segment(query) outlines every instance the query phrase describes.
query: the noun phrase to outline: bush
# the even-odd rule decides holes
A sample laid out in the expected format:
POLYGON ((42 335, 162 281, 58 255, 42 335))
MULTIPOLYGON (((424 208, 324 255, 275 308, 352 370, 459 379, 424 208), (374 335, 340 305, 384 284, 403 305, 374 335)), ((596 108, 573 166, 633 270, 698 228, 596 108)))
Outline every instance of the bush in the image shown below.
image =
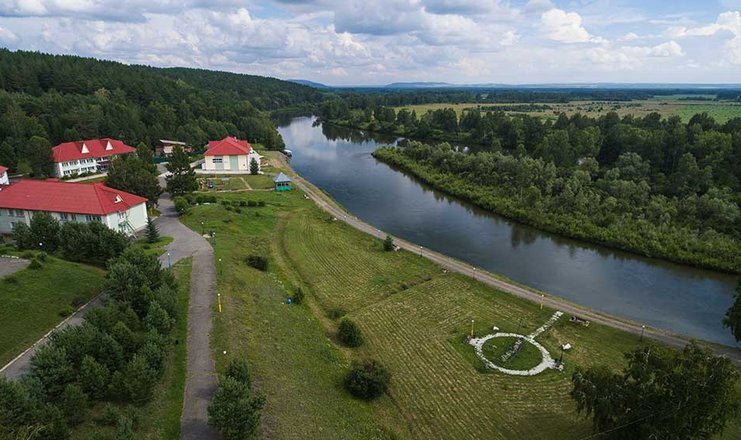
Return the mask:
POLYGON ((241 214, 242 212, 241 208, 234 208, 234 212, 238 214, 241 214))
POLYGON ((252 396, 249 386, 229 376, 221 380, 212 400, 208 408, 209 424, 217 428, 225 440, 243 440, 254 433, 258 425, 261 411, 265 403, 265 399, 262 395, 252 396))
POLYGON ((225 209, 228 211, 232 211, 233 210, 232 206, 228 205, 225 205, 225 209))
POLYGON ((246 360, 242 358, 233 358, 228 363, 225 376, 232 378, 245 385, 250 386, 249 368, 248 364, 246 360))
POLYGON ((250 255, 246 257, 246 261, 248 265, 258 270, 263 271, 267 271, 268 267, 268 261, 267 257, 262 256, 258 255, 250 255))
POLYGON ((344 317, 340 322, 338 332, 338 338, 340 342, 349 347, 357 347, 363 344, 363 340, 361 332, 358 326, 350 318, 344 317))
POLYGON ((28 260, 35 258, 35 256, 34 252, 28 251, 21 253, 21 258, 28 260))
POLYGON ((347 390, 353 395, 359 398, 367 400, 371 400, 379 396, 385 392, 388 386, 391 376, 390 372, 375 360, 367 360, 362 363, 354 363, 352 369, 346 377, 344 383, 347 390))
POLYGON ((339 319, 339 318, 343 317, 346 313, 345 309, 339 308, 333 308, 328 311, 328 317, 333 320, 339 319))
POLYGON ((63 318, 65 318, 73 314, 75 309, 70 306, 66 306, 59 310, 58 315, 63 318))
POLYGON ((257 205, 260 207, 264 207, 266 205, 265 201, 261 200, 257 202, 257 205))
POLYGON ((224 206, 228 206, 230 204, 228 200, 223 200, 223 199, 219 202, 224 206))
POLYGON ((207 199, 206 197, 202 195, 198 195, 195 199, 197 204, 201 205, 207 201, 207 199))
POLYGON ((42 268, 43 266, 40 261, 36 258, 34 258, 31 262, 28 267, 31 269, 33 269, 37 270, 42 268))
POLYGON ((118 409, 113 405, 109 403, 105 405, 103 411, 101 420, 104 425, 111 426, 115 426, 119 423, 120 415, 118 409))
POLYGON ((297 287, 293 296, 292 301, 295 304, 302 304, 302 303, 304 299, 304 293, 301 287, 297 287))
POLYGON ((387 235, 383 243, 383 247, 385 251, 393 251, 395 247, 395 245, 393 239, 390 235, 387 235))
POLYGON ((247 206, 247 202, 243 200, 239 202, 239 206, 241 207, 245 207, 247 206))
POLYGON ((247 206, 250 207, 255 207, 257 206, 257 202, 253 200, 249 200, 248 202, 247 200, 247 206))
POLYGON ((47 258, 47 253, 43 251, 41 252, 40 252, 37 258, 42 262, 46 262, 47 258))
POLYGON ((4 282, 5 282, 9 284, 16 284, 18 283, 18 279, 16 276, 12 275, 9 275, 4 278, 4 282))
POLYGON ((190 209, 190 203, 184 197, 180 196, 174 198, 175 209, 179 216, 180 215, 184 215, 188 213, 190 209))

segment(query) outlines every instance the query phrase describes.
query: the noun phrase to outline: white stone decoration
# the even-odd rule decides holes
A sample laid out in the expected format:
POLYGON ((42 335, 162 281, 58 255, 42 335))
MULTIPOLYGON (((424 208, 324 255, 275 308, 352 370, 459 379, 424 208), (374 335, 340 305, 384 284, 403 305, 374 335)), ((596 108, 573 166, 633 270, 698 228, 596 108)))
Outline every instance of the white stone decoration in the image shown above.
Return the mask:
POLYGON ((507 374, 519 376, 533 376, 543 372, 547 369, 552 369, 563 370, 563 365, 558 363, 553 359, 548 350, 534 339, 553 325, 564 313, 556 311, 547 322, 527 336, 521 334, 498 332, 498 327, 493 327, 495 333, 484 336, 480 338, 473 338, 468 341, 473 346, 477 355, 484 363, 489 368, 507 374), (540 351, 542 358, 541 362, 533 368, 526 370, 515 370, 502 367, 487 359, 483 353, 483 347, 486 342, 495 338, 503 338, 505 337, 519 338, 533 345, 540 351))

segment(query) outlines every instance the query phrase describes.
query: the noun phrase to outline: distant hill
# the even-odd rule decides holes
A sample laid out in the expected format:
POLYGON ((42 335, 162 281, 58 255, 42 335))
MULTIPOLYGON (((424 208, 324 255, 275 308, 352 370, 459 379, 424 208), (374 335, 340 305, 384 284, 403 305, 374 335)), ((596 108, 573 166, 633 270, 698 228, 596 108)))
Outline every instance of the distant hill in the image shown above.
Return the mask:
POLYGON ((332 88, 334 87, 330 86, 320 83, 308 80, 298 79, 288 79, 286 81, 305 86, 323 90, 332 88))

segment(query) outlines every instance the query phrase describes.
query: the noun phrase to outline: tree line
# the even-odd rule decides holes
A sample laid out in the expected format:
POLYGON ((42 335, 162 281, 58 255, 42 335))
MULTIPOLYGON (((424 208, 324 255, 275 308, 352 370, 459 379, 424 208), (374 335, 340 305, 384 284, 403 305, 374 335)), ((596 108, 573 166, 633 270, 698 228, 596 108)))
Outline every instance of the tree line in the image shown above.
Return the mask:
MULTIPOLYGON (((459 118, 452 109, 435 110, 420 117, 405 110, 395 111, 387 107, 373 110, 370 123, 356 125, 368 129, 386 124, 397 135, 427 135, 428 143, 409 141, 403 147, 379 149, 375 154, 377 158, 402 167, 441 189, 516 220, 558 233, 647 255, 738 273, 741 269, 741 209, 741 117, 719 124, 706 114, 697 114, 686 124, 676 117, 663 118, 655 113, 639 118, 611 113, 598 118, 560 115, 555 121, 526 116, 509 116, 500 112, 466 111, 459 118), (456 147, 435 140, 451 139, 477 141, 470 150, 456 147)), ((347 125, 356 122, 339 120, 347 125)))
POLYGON ((62 56, 0 49, 0 164, 12 169, 43 176, 49 175, 50 147, 62 142, 104 137, 113 137, 134 146, 142 142, 150 147, 161 139, 177 139, 197 148, 205 145, 208 141, 231 135, 246 139, 270 149, 283 149, 283 142, 267 112, 274 109, 314 103, 323 98, 320 92, 304 86, 271 78, 191 69, 164 69, 141 66, 128 66, 120 63, 73 56, 62 56))

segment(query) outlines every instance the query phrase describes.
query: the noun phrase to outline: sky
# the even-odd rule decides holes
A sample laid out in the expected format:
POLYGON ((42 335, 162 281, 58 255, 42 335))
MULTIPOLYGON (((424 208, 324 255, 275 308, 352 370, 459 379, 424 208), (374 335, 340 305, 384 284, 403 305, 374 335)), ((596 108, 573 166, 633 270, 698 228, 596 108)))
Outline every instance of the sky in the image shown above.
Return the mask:
POLYGON ((407 81, 429 81, 457 83, 588 83, 611 82, 634 83, 741 83, 741 0, 310 0, 0 0, 0 47, 96 57, 134 64, 195 67, 284 78, 305 79, 333 85, 371 85, 407 81))

